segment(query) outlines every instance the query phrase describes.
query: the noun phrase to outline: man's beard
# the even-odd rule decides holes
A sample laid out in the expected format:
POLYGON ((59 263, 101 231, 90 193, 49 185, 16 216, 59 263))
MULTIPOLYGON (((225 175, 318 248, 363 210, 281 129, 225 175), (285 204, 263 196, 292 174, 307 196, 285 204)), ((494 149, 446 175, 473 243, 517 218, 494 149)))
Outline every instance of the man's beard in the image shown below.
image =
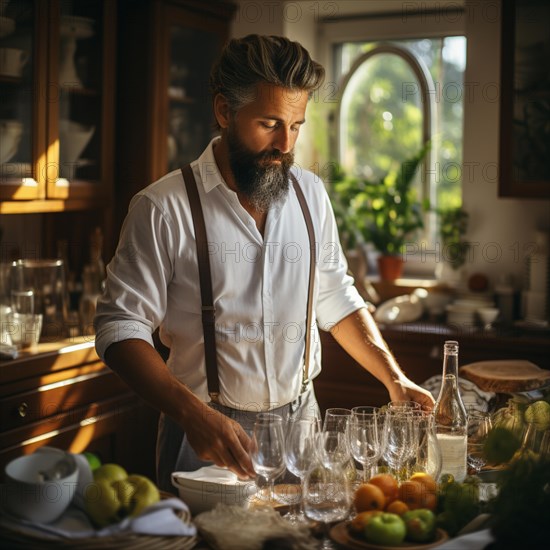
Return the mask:
POLYGON ((241 141, 231 125, 227 133, 230 166, 233 173, 238 191, 247 198, 253 208, 261 212, 267 211, 271 205, 283 199, 287 194, 289 187, 289 171, 294 162, 294 154, 275 151, 259 153, 252 153, 241 141), (273 165, 272 160, 278 160, 281 162, 273 165))

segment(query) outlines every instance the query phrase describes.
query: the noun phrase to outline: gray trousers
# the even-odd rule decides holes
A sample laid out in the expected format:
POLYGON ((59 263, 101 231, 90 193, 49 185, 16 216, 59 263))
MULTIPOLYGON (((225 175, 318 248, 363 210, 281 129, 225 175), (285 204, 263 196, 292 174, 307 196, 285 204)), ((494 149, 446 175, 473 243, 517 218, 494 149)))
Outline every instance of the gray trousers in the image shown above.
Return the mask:
MULTIPOLYGON (((193 471, 213 463, 199 459, 187 440, 187 436, 178 424, 164 414, 161 414, 159 422, 156 453, 157 475, 157 482, 159 489, 170 493, 177 494, 177 489, 171 484, 171 473, 177 471, 193 471)), ((312 387, 295 400, 288 404, 268 411, 282 416, 284 421, 292 420, 304 416, 314 416, 320 418, 320 413, 314 391, 312 387)), ((259 411, 241 411, 210 402, 209 406, 213 409, 220 412, 239 423, 247 433, 251 434, 256 416, 259 411)))

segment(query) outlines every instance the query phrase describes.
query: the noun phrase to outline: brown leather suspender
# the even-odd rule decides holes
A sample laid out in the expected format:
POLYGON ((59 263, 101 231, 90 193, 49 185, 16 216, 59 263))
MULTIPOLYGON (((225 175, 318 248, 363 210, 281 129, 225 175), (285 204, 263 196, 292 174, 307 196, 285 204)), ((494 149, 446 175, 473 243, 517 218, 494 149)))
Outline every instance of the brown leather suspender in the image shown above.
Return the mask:
POLYGON ((205 359, 208 390, 211 400, 217 403, 219 396, 219 381, 217 365, 215 330, 215 307, 213 301, 210 264, 208 253, 208 247, 207 236, 202 208, 195 179, 191 168, 189 164, 181 168, 184 179, 189 200, 196 240, 202 309, 202 320, 204 336, 205 359))
POLYGON ((310 258, 306 320, 305 354, 301 393, 305 391, 309 383, 309 372, 311 345, 311 336, 312 328, 311 323, 313 311, 313 293, 315 277, 316 255, 316 248, 314 228, 309 208, 302 190, 295 176, 291 173, 290 175, 304 218, 308 233, 310 250, 310 258))
MULTIPOLYGON (((213 303, 213 297, 210 264, 208 253, 208 243, 202 208, 194 175, 189 163, 181 169, 188 194, 196 240, 202 308, 202 318, 205 348, 205 358, 208 392, 212 401, 218 402, 220 390, 217 363, 215 332, 215 307, 213 303)), ((313 293, 315 276, 316 256, 315 236, 313 222, 303 191, 294 175, 290 174, 293 184, 304 218, 308 233, 310 249, 310 259, 306 321, 305 353, 301 392, 305 391, 309 383, 309 368, 311 353, 311 323, 313 308, 313 293)))

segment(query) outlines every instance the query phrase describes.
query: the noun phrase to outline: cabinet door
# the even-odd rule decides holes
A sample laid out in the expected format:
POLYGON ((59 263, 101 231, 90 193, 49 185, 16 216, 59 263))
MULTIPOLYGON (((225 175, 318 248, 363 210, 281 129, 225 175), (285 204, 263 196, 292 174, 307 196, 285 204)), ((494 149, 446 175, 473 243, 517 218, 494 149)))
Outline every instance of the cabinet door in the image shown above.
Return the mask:
POLYGON ((209 75, 211 67, 218 54, 226 38, 227 22, 221 18, 195 13, 179 7, 165 5, 161 13, 162 29, 162 51, 158 52, 161 60, 156 90, 158 118, 154 121, 158 139, 154 141, 157 151, 152 155, 156 177, 160 177, 168 171, 176 169, 197 158, 215 134, 214 124, 209 87, 209 75))
POLYGON ((110 192, 113 160, 112 151, 114 128, 114 66, 115 52, 114 33, 116 22, 116 2, 104 0, 83 0, 78 2, 51 1, 49 15, 51 23, 50 52, 50 80, 54 83, 48 89, 47 198, 63 199, 104 198, 110 192))
POLYGON ((46 18, 47 5, 44 1, 32 0, 19 0, 15 2, 1 2, 0 9, 0 200, 33 199, 43 198, 45 193, 45 139, 46 107, 45 90, 47 63, 47 26, 43 23, 46 18))

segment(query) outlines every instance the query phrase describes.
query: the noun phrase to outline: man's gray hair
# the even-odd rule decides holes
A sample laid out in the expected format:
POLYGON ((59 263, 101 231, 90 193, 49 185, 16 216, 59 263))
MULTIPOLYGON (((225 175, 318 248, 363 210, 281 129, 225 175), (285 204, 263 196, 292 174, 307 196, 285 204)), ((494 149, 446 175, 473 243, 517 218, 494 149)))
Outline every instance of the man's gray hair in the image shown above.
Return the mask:
POLYGON ((308 52, 301 44, 280 36, 266 36, 251 34, 242 38, 230 40, 223 50, 220 57, 213 67, 210 76, 210 86, 213 98, 219 93, 225 97, 232 112, 235 112, 255 99, 257 84, 263 82, 291 89, 307 91, 310 97, 323 83, 325 71, 320 64, 312 60, 308 52))

